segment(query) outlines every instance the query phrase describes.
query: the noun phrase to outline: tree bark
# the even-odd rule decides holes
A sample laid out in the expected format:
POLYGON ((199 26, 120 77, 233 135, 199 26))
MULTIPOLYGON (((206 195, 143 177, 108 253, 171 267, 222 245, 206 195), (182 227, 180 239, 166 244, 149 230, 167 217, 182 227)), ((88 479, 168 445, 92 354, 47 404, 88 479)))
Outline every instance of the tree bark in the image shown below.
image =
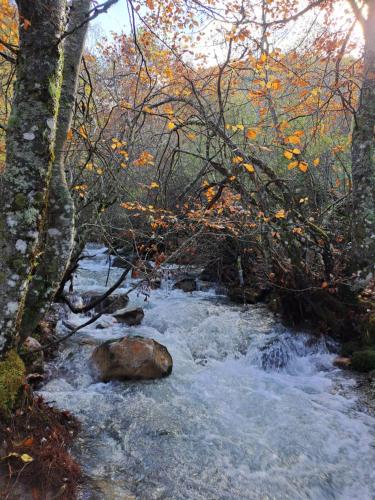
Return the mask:
POLYGON ((1 179, 0 218, 0 354, 5 352, 17 342, 19 329, 22 318, 26 295, 31 277, 37 264, 42 232, 45 224, 49 182, 52 168, 56 131, 56 123, 61 85, 62 65, 62 55, 59 40, 64 30, 66 4, 66 0, 16 0, 20 16, 19 39, 20 46, 17 63, 16 78, 11 116, 8 123, 6 144, 7 154, 5 171, 1 179))
POLYGON ((364 72, 358 109, 355 116, 352 143, 353 221, 352 230, 353 260, 353 270, 358 271, 373 271, 375 263, 375 173, 374 150, 375 104, 375 0, 367 0, 368 14, 367 18, 363 23, 365 41, 364 56, 364 72))
POLYGON ((91 0, 74 0, 69 13, 69 22, 67 30, 69 34, 64 42, 64 57, 63 76, 57 126, 55 150, 55 159, 53 164, 48 211, 48 221, 44 238, 44 250, 28 291, 21 329, 21 337, 26 337, 32 333, 57 290, 69 263, 74 241, 74 205, 66 179, 64 163, 67 137, 71 124, 78 82, 79 71, 88 23, 83 22, 88 18, 91 4, 91 0))

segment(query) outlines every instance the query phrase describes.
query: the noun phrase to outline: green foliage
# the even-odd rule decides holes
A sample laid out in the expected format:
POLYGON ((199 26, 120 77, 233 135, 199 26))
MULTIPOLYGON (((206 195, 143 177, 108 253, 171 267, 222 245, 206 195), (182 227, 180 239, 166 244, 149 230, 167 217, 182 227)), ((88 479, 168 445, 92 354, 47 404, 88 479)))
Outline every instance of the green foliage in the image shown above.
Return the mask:
POLYGON ((358 351, 353 353, 352 362, 352 368, 360 372, 369 372, 375 369, 375 350, 369 349, 358 351))
POLYGON ((0 361, 0 412, 9 412, 13 407, 19 390, 24 382, 25 372, 25 367, 23 362, 15 350, 13 350, 8 353, 3 361, 0 361))

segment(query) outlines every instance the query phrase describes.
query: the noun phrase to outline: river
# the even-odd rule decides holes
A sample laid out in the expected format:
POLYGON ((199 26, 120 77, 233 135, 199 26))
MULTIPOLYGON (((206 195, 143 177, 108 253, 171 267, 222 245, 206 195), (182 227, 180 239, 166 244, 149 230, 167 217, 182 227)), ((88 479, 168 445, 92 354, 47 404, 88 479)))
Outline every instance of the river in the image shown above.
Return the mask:
MULTIPOLYGON (((98 329, 94 323, 60 346, 58 357, 48 366, 49 378, 40 392, 46 400, 72 412, 82 421, 82 431, 73 450, 89 479, 81 498, 110 500, 125 499, 211 500, 320 499, 366 500, 375 498, 375 419, 366 413, 358 402, 355 378, 333 367, 332 342, 312 340, 306 333, 289 331, 262 306, 239 306, 231 304, 213 290, 185 293, 164 282, 161 289, 153 291, 147 302, 133 291, 130 302, 144 307, 145 315, 142 326, 130 327, 114 323, 111 316, 104 316, 99 320, 106 328, 98 329), (92 375, 89 360, 95 344, 129 334, 151 337, 168 347, 174 361, 173 374, 168 378, 150 382, 122 382, 98 383, 92 375)), ((91 245, 87 251, 91 258, 82 261, 76 281, 76 291, 104 291, 108 268, 104 249, 91 245)), ((87 316, 71 314, 69 319, 77 324, 87 320, 87 316)), ((120 275, 121 269, 112 268, 110 275, 110 284, 120 275)), ((124 292, 130 285, 129 279, 124 285, 124 292)), ((60 334, 67 333, 59 323, 60 334)))

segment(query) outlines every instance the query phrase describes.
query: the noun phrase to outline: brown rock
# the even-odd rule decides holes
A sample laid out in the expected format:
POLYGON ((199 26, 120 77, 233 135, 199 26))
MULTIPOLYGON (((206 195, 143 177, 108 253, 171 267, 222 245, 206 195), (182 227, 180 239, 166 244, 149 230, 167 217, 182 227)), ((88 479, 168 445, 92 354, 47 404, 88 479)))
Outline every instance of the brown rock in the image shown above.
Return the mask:
MULTIPOLYGON (((94 311, 97 313, 105 312, 107 314, 112 314, 118 310, 127 307, 129 301, 129 297, 125 294, 114 294, 106 298, 94 307, 94 311)), ((102 294, 95 292, 85 292, 82 296, 82 298, 84 305, 88 305, 101 297, 102 294)))
POLYGON ((339 356, 338 358, 337 356, 333 362, 334 366, 344 369, 349 368, 351 364, 351 360, 349 357, 345 357, 339 356))
POLYGON ((184 291, 185 292, 192 292, 197 290, 197 285, 196 280, 197 279, 189 277, 185 277, 187 278, 183 278, 175 283, 174 288, 180 289, 184 291))
POLYGON ((228 289, 228 296, 230 300, 237 303, 254 304, 259 302, 261 295, 260 291, 254 288, 246 286, 245 287, 235 286, 228 289))
POLYGON ((172 371, 173 361, 166 347, 151 339, 147 339, 142 337, 125 337, 120 340, 108 341, 96 348, 93 353, 92 359, 99 372, 100 379, 105 382, 113 380, 158 379, 169 375, 172 371))
POLYGON ((113 315, 117 321, 121 323, 125 323, 130 326, 140 325, 144 316, 144 312, 142 308, 138 307, 133 308, 128 308, 117 310, 113 315))

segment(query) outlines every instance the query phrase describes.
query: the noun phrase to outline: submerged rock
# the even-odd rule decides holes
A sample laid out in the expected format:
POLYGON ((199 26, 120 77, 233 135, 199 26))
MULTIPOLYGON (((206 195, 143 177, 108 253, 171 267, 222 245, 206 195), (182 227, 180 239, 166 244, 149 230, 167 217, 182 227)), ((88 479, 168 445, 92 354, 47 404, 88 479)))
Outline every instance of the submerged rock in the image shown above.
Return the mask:
POLYGON ((106 342, 95 349, 92 356, 92 360, 99 372, 100 379, 105 382, 113 380, 155 379, 165 377, 171 374, 173 365, 172 358, 166 347, 153 340, 137 336, 138 337, 125 337, 120 340, 112 340, 106 342))
POLYGON ((174 288, 180 289, 185 292, 192 292, 197 290, 197 283, 195 278, 193 277, 184 277, 178 281, 174 284, 174 288))
POLYGON ((261 291, 255 289, 250 287, 245 287, 235 286, 228 289, 228 296, 231 301, 238 303, 254 304, 258 302, 261 298, 261 291))
POLYGON ((343 369, 348 368, 351 366, 351 360, 349 357, 339 356, 335 358, 333 362, 334 366, 338 367, 343 369))
MULTIPOLYGON (((129 301, 129 297, 125 294, 113 294, 102 301, 94 307, 94 311, 97 313, 105 312, 107 314, 112 314, 118 310, 126 307, 129 301)), ((86 306, 98 299, 103 295, 98 292, 86 292, 81 295, 83 303, 86 306)))
POLYGON ((121 309, 116 311, 113 315, 117 321, 121 323, 125 323, 130 326, 140 325, 144 316, 144 310, 140 307, 135 307, 133 308, 127 308, 121 309))
POLYGON ((117 255, 118 256, 114 257, 111 263, 112 267, 116 267, 125 269, 128 268, 131 261, 131 257, 129 257, 117 255))

